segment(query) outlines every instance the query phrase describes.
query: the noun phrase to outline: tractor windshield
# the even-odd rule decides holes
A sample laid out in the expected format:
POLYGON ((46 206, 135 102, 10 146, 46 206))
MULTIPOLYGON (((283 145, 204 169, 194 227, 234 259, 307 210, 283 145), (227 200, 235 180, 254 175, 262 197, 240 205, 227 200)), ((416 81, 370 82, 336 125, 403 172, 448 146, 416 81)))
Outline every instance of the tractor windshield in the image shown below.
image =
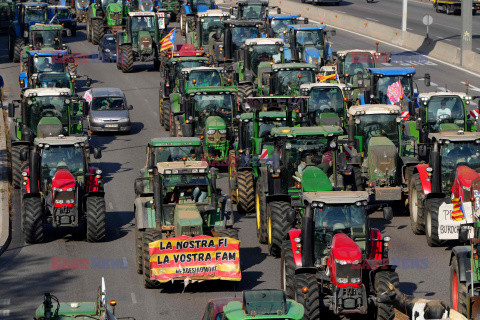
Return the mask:
POLYGON ((154 149, 155 163, 177 161, 182 161, 184 156, 189 161, 201 161, 201 151, 200 147, 190 146, 166 146, 164 147, 155 147, 154 149))
POLYGON ((192 6, 196 8, 197 7, 200 5, 204 5, 210 8, 213 4, 213 0, 190 0, 192 4, 192 6))
POLYGON ((316 120, 323 112, 332 113, 336 113, 340 117, 344 117, 344 97, 341 89, 337 87, 313 87, 310 92, 310 98, 308 104, 308 112, 315 112, 316 120))
POLYGON ((455 170, 458 165, 463 164, 480 173, 480 144, 476 143, 472 141, 467 142, 453 142, 443 145, 441 153, 442 156, 441 161, 442 190, 449 190, 453 182, 454 182, 455 170))
POLYGON ((345 55, 344 63, 344 67, 343 74, 356 75, 360 72, 365 76, 367 72, 367 68, 374 68, 375 66, 374 59, 372 54, 368 52, 352 52, 345 55))
POLYGON ((175 73, 180 73, 182 69, 187 68, 191 68, 202 67, 207 66, 207 61, 205 60, 197 60, 193 61, 182 61, 175 63, 175 73))
POLYGON ((36 30, 32 32, 33 36, 32 41, 35 49, 39 50, 43 48, 49 48, 60 49, 61 43, 61 30, 36 30))
POLYGON ((65 73, 40 73, 38 76, 35 86, 35 88, 71 88, 71 82, 69 76, 65 73))
POLYGON ((399 137, 398 124, 396 120, 398 116, 397 114, 372 114, 368 115, 358 116, 355 121, 358 122, 356 126, 356 136, 361 137, 362 141, 363 141, 362 150, 365 151, 368 149, 368 144, 371 137, 378 137, 382 136, 387 138, 392 141, 395 146, 398 146, 399 141, 399 137))
POLYGON ((93 99, 92 106, 92 110, 95 111, 108 111, 127 110, 126 104, 124 99, 120 97, 96 97, 93 99))
POLYGON ((366 230, 365 211, 363 206, 358 206, 355 204, 341 204, 337 205, 325 204, 323 207, 314 209, 314 220, 315 224, 314 243, 315 258, 320 258, 328 256, 333 237, 337 233, 343 233, 347 235, 358 244, 361 250, 364 251, 366 244, 366 230))
POLYGON ((307 46, 314 46, 319 49, 323 48, 324 42, 324 37, 323 30, 318 29, 320 30, 301 30, 297 31, 296 35, 297 37, 297 45, 304 47, 307 46))
POLYGON ((218 29, 222 30, 224 29, 224 25, 222 22, 222 18, 224 17, 214 16, 207 17, 209 16, 205 17, 201 17, 201 26, 202 30, 201 31, 202 37, 201 42, 202 40, 202 45, 208 45, 209 43, 209 37, 211 32, 213 32, 218 29))
POLYGON ((214 87, 221 86, 221 76, 219 71, 215 69, 209 70, 195 70, 191 71, 188 77, 187 87, 214 87))
POLYGON ((461 128, 463 127, 465 119, 465 108, 462 99, 458 96, 436 96, 431 97, 427 104, 427 122, 431 130, 428 132, 436 132, 440 131, 440 123, 452 123, 456 124, 461 128))
POLYGON ((47 117, 55 117, 59 119, 63 125, 65 130, 68 129, 69 117, 67 99, 70 99, 70 97, 64 96, 43 96, 39 97, 29 98, 27 102, 31 107, 25 108, 26 113, 26 117, 28 120, 28 126, 32 129, 33 133, 37 131, 37 125, 42 118, 47 117))
POLYGON ((278 71, 276 79, 276 94, 281 95, 294 95, 298 93, 301 84, 303 84, 315 82, 314 77, 314 70, 309 70, 292 69, 288 70, 282 70, 278 71))
POLYGON ((266 5, 254 4, 247 4, 249 5, 239 7, 239 18, 242 19, 255 20, 259 20, 263 19, 264 15, 265 15, 267 6, 266 5))
POLYGON ((202 135, 205 127, 205 122, 208 116, 219 116, 227 122, 231 119, 233 107, 233 95, 229 94, 210 94, 208 95, 196 95, 194 98, 195 109, 194 112, 194 117, 196 125, 195 128, 195 135, 202 135))
POLYGON ((110 4, 116 4, 120 6, 121 8, 123 5, 123 0, 101 0, 101 4, 103 8, 105 8, 110 4))
POLYGON ((131 27, 132 33, 137 34, 137 36, 139 31, 147 31, 152 34, 154 34, 156 30, 155 25, 155 18, 152 16, 135 16, 131 17, 131 27))
POLYGON ((392 88, 393 84, 399 81, 402 86, 403 90, 403 97, 407 98, 411 97, 413 91, 412 88, 413 83, 412 82, 412 78, 408 76, 402 76, 389 76, 377 77, 378 80, 377 85, 377 103, 384 104, 390 104, 389 92, 389 88, 392 88))
POLYGON ((249 48, 249 52, 248 56, 249 64, 253 73, 256 75, 258 74, 258 65, 263 61, 272 61, 272 59, 274 63, 281 63, 281 45, 254 45, 249 48))
POLYGON ((34 6, 27 6, 29 7, 25 7, 25 14, 24 19, 25 23, 46 23, 47 21, 47 12, 46 7, 34 6))
POLYGON ((248 39, 255 38, 259 36, 258 30, 256 27, 252 26, 237 26, 232 29, 232 35, 233 51, 237 50, 242 46, 246 39, 248 39))
POLYGON ((271 27, 274 33, 274 35, 278 35, 283 34, 284 31, 286 31, 288 26, 290 25, 294 25, 296 24, 296 20, 292 18, 290 19, 277 19, 273 18, 271 22, 271 27))
POLYGON ((57 16, 57 19, 62 20, 70 19, 71 18, 70 11, 68 8, 56 8, 54 12, 57 16))
POLYGON ((64 145, 62 146, 49 146, 42 149, 40 154, 41 158, 41 178, 50 180, 54 176, 58 169, 64 168, 69 170, 70 173, 75 176, 84 174, 84 163, 83 150, 81 146, 76 147, 72 145, 64 145))
POLYGON ((64 64, 63 59, 62 57, 52 56, 37 56, 39 57, 34 57, 33 61, 33 65, 34 73, 47 72, 64 72, 64 64))

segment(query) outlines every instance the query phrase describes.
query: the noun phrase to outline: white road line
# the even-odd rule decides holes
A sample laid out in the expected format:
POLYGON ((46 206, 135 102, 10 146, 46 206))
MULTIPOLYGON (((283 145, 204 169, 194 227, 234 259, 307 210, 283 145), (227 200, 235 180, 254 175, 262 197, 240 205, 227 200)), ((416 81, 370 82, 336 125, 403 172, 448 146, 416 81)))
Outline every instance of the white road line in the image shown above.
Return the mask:
POLYGON ((432 85, 430 86, 437 86, 439 85, 433 82, 429 83, 432 85))
POLYGON ((392 64, 390 63, 382 63, 382 65, 387 66, 392 66, 392 64))
POLYGON ((4 298, 6 299, 0 299, 0 306, 5 306, 10 305, 10 299, 8 298, 4 298))
POLYGON ((124 257, 122 258, 123 264, 125 267, 128 267, 128 261, 126 257, 124 257))
POLYGON ((109 202, 109 206, 110 210, 113 210, 114 208, 112 202, 109 202))
POLYGON ((413 29, 412 28, 408 28, 407 26, 407 30, 413 31, 413 29))
POLYGON ((137 303, 137 300, 134 292, 131 293, 132 303, 135 304, 137 303))
POLYGON ((10 310, 0 310, 0 316, 6 317, 10 315, 10 310))
POLYGON ((448 39, 442 39, 448 42, 452 42, 452 40, 448 39))
POLYGON ((379 20, 367 17, 366 19, 369 20, 376 22, 379 22, 379 20))
POLYGON ((437 88, 439 91, 443 91, 446 92, 446 89, 443 87, 439 87, 437 88))

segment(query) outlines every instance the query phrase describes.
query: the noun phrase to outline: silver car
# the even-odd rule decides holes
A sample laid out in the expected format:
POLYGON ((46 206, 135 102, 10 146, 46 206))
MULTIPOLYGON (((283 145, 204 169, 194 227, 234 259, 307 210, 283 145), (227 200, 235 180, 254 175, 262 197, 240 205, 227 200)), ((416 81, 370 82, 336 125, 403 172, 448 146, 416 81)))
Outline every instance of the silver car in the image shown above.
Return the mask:
POLYGON ((114 88, 91 88, 91 100, 89 103, 88 119, 89 125, 89 130, 92 132, 122 132, 129 133, 131 130, 131 123, 129 115, 129 110, 133 109, 132 105, 128 105, 124 94, 120 89, 114 88))

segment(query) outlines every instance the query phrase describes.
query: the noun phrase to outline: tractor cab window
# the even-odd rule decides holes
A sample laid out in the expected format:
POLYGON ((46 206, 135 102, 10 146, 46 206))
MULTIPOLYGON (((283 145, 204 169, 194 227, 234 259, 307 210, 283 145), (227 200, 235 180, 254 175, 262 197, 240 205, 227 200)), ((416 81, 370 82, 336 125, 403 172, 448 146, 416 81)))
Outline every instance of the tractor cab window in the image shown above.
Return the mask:
POLYGON ((64 146, 50 146, 47 148, 42 149, 40 156, 41 156, 41 178, 49 180, 54 176, 58 169, 68 169, 73 176, 84 174, 84 165, 83 150, 81 146, 76 147, 72 145, 66 145, 64 146))
POLYGON ((168 147, 155 147, 154 153, 155 155, 155 163, 166 162, 178 161, 182 161, 185 156, 188 161, 201 161, 201 150, 199 150, 199 147, 191 146, 170 146, 168 147))
POLYGON ((194 61, 180 61, 176 63, 175 64, 175 73, 180 73, 182 69, 187 68, 191 68, 202 67, 207 66, 207 61, 203 60, 196 60, 194 61))
POLYGON ((125 101, 123 98, 119 97, 96 97, 93 99, 92 106, 92 110, 95 111, 110 111, 127 110, 126 106, 125 101))
POLYGON ((450 188, 454 179, 456 167, 461 164, 468 165, 472 169, 480 173, 480 144, 470 141, 472 142, 451 142, 442 146, 441 154, 442 156, 441 161, 442 189, 446 190, 450 188))
POLYGON ((36 85, 34 86, 37 88, 70 88, 70 84, 71 84, 69 76, 65 73, 40 73, 38 76, 36 85))
POLYGON ((55 10, 55 14, 56 14, 58 19, 69 19, 71 17, 70 12, 71 11, 67 8, 56 8, 55 10))
POLYGON ((258 67, 261 61, 272 61, 275 63, 281 63, 281 45, 254 45, 249 48, 249 52, 248 56, 249 64, 253 73, 256 75, 258 74, 258 67))
POLYGON ((192 6, 197 7, 200 5, 204 5, 210 8, 213 4, 213 0, 189 0, 190 3, 191 1, 192 6))
POLYGON ((343 233, 347 235, 358 244, 362 250, 365 250, 366 234, 366 224, 364 207, 353 204, 340 204, 336 205, 326 204, 323 207, 314 209, 314 222, 315 226, 314 237, 314 246, 315 258, 317 259, 328 256, 333 237, 337 233, 343 233))
POLYGON ((123 5, 123 1, 121 0, 101 0, 101 4, 103 8, 105 8, 110 4, 116 4, 122 7, 123 5))
POLYGON ((301 70, 294 69, 290 70, 282 70, 278 71, 276 83, 276 93, 280 95, 288 95, 293 94, 299 90, 301 84, 310 83, 315 82, 314 77, 314 72, 311 70, 301 70))
POLYGON ((139 38, 139 32, 145 31, 149 33, 152 38, 154 37, 156 32, 155 23, 154 17, 150 16, 132 16, 131 19, 131 23, 132 39, 133 43, 138 43, 139 39, 144 47, 146 42, 149 44, 152 39, 148 38, 148 34, 145 38, 145 33, 139 38))
POLYGON ((396 122, 397 114, 373 114, 369 115, 358 116, 356 120, 361 122, 356 124, 356 136, 359 136, 363 138, 363 151, 368 150, 368 143, 372 137, 386 137, 393 142, 395 146, 399 146, 399 140, 398 123, 396 122))
POLYGON ((433 124, 433 130, 439 132, 439 124, 444 123, 454 123, 463 126, 465 118, 465 111, 463 102, 461 98, 457 96, 453 96, 447 97, 443 96, 439 96, 435 97, 431 97, 427 104, 427 121, 429 125, 433 124))
POLYGON ((339 117, 343 117, 344 109, 344 97, 341 89, 337 87, 317 87, 311 89, 310 94, 310 98, 308 104, 308 108, 309 112, 315 112, 315 119, 317 120, 320 115, 325 112, 332 113, 336 113, 339 117))
POLYGON ((64 67, 63 58, 54 56, 37 56, 39 57, 34 57, 33 61, 34 73, 45 72, 62 72, 64 71, 64 67))
POLYGON ((58 50, 61 44, 60 39, 60 34, 58 34, 62 31, 56 30, 35 30, 33 33, 33 43, 36 48, 39 49, 46 47, 52 47, 58 50))
POLYGON ((180 175, 165 175, 163 179, 163 186, 164 204, 174 204, 182 202, 203 202, 207 201, 208 191, 210 183, 208 177, 204 174, 184 174, 180 175))
POLYGON ((375 68, 374 58, 370 53, 366 52, 352 52, 345 55, 343 74, 348 74, 353 76, 358 74, 360 72, 365 76, 367 72, 367 68, 375 68))
POLYGON ((226 94, 224 95, 217 95, 213 94, 211 95, 196 95, 194 98, 194 103, 195 107, 194 114, 195 124, 196 122, 195 131, 195 135, 202 135, 205 127, 205 123, 206 119, 210 116, 219 116, 228 122, 231 119, 233 107, 233 95, 226 94))
POLYGON ((411 87, 412 89, 412 81, 411 77, 405 76, 384 76, 382 77, 378 77, 377 90, 377 103, 384 104, 390 104, 389 93, 389 89, 392 85, 400 80, 400 85, 401 83, 404 93, 404 98, 411 97, 412 92, 411 87))
MULTIPOLYGON (((280 118, 261 118, 260 121, 258 132, 258 137, 263 139, 262 140, 262 145, 268 144, 272 144, 273 143, 273 139, 271 135, 270 134, 272 129, 278 127, 285 127, 286 125, 286 119, 280 118)), ((250 137, 252 137, 253 131, 253 122, 250 122, 249 125, 250 137)))
POLYGON ((201 41, 202 45, 208 45, 209 43, 209 37, 211 32, 213 32, 218 29, 223 30, 224 30, 224 25, 222 22, 222 17, 215 16, 207 17, 202 17, 201 20, 201 33, 202 37, 201 41))
POLYGON ((66 99, 70 99, 69 97, 61 96, 55 96, 51 97, 38 97, 30 98, 26 101, 31 107, 26 109, 26 115, 28 123, 30 128, 35 132, 37 131, 37 126, 40 119, 47 117, 54 117, 58 118, 63 125, 65 131, 67 131, 68 121, 68 106, 65 101, 66 99))
POLYGON ((300 30, 296 32, 297 40, 297 45, 304 46, 302 47, 309 46, 314 46, 317 48, 322 48, 324 44, 324 41, 323 30, 300 30))
POLYGON ((187 87, 210 87, 221 86, 221 76, 219 71, 215 69, 210 70, 194 70, 189 73, 187 87))
POLYGON ((288 26, 291 25, 295 25, 296 23, 296 19, 277 19, 273 18, 271 22, 271 27, 275 35, 279 35, 283 34, 284 31, 286 31, 288 26))
POLYGON ((239 18, 247 19, 252 20, 261 20, 265 14, 266 12, 266 6, 262 5, 256 5, 250 4, 246 6, 240 6, 239 9, 239 18))
POLYGON ((233 51, 237 50, 242 46, 246 39, 248 39, 255 38, 259 36, 258 30, 256 27, 252 26, 236 26, 236 27, 232 29, 232 33, 233 51))
POLYGON ((25 23, 45 23, 47 19, 47 14, 46 9, 45 7, 27 6, 29 7, 25 7, 25 14, 24 19, 25 23))

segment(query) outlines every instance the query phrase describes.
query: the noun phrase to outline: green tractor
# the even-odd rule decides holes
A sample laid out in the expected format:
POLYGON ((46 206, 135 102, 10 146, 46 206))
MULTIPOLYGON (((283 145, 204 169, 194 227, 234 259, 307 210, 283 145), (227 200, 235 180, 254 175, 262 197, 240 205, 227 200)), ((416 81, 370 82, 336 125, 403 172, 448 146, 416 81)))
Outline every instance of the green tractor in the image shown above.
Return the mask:
POLYGON ((25 49, 26 51, 31 50, 68 50, 68 48, 63 41, 63 33, 64 29, 61 25, 47 24, 35 24, 30 27, 30 41, 25 49))
POLYGON ((229 19, 229 14, 218 9, 214 10, 209 10, 205 12, 198 12, 196 16, 195 23, 196 27, 192 30, 187 29, 186 34, 186 42, 189 44, 194 44, 196 48, 203 48, 207 53, 212 54, 212 52, 209 52, 210 48, 209 44, 213 41, 214 34, 217 38, 219 32, 220 36, 223 33, 224 25, 223 21, 229 19))
POLYGON ((110 33, 114 34, 119 31, 122 30, 125 25, 125 18, 130 10, 124 0, 102 0, 97 2, 91 3, 87 10, 87 21, 86 25, 87 41, 91 42, 97 46, 105 33, 110 33))
MULTIPOLYGON (((235 20, 265 20, 265 18, 268 14, 269 10, 273 9, 277 9, 277 13, 281 13, 281 9, 275 6, 269 8, 269 2, 262 0, 244 0, 236 2, 236 7, 230 7, 230 15, 235 16, 235 20)), ((262 23, 265 25, 265 22, 262 23)))
POLYGON ((177 22, 177 17, 180 11, 180 2, 177 0, 161 0, 156 2, 159 4, 157 10, 165 11, 165 12, 169 17, 169 21, 173 22, 177 22))
POLYGON ((129 12, 126 18, 126 30, 117 32, 117 68, 124 73, 132 72, 134 61, 149 62, 153 61, 153 66, 154 70, 158 70, 160 66, 160 55, 159 57, 160 46, 159 41, 163 34, 166 27, 165 18, 159 18, 155 12, 129 12))
POLYGON ((209 169, 207 163, 200 161, 187 161, 164 162, 157 163, 150 177, 135 179, 135 191, 136 197, 134 206, 136 231, 136 256, 137 272, 143 275, 145 288, 159 288, 160 282, 151 279, 152 273, 150 262, 149 244, 157 240, 183 236, 193 237, 203 235, 226 237, 238 239, 238 230, 232 228, 234 223, 231 200, 227 197, 220 194, 216 184, 217 174, 215 169, 209 169))
POLYGON ((381 63, 389 63, 391 60, 391 54, 380 52, 373 50, 354 49, 352 50, 339 50, 336 54, 336 68, 338 71, 338 76, 341 82, 349 86, 356 86, 358 78, 362 79, 366 79, 368 68, 376 68, 381 63))
POLYGON ((315 82, 318 69, 318 67, 314 65, 306 63, 293 63, 272 64, 264 69, 259 69, 259 73, 256 89, 257 87, 257 94, 265 96, 269 95, 272 96, 300 96, 300 89, 301 85, 315 82))
POLYGON ((12 183, 15 188, 19 188, 21 184, 23 170, 27 167, 27 163, 22 161, 20 156, 23 151, 33 144, 34 137, 43 137, 63 135, 74 135, 83 134, 83 101, 77 97, 71 95, 71 91, 66 88, 43 88, 39 89, 29 89, 24 92, 21 100, 15 100, 8 105, 8 115, 12 120, 10 130, 10 136, 12 143, 12 183), (15 118, 15 111, 17 102, 19 104, 20 114, 15 118))

